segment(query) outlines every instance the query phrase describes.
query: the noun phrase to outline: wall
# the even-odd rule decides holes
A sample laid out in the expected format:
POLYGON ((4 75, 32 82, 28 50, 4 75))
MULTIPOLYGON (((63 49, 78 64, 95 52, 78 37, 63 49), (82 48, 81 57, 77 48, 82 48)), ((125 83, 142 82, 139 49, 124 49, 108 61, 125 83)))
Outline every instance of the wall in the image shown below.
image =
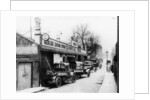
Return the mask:
POLYGON ((33 79, 32 84, 33 82, 32 87, 38 87, 39 85, 39 79, 40 81, 39 76, 39 71, 40 63, 37 61, 36 60, 33 64, 33 74, 32 75, 33 79))
MULTIPOLYGON (((19 90, 21 89, 18 89, 18 84, 19 86, 18 81, 19 81, 18 78, 19 73, 22 73, 24 71, 18 70, 18 68, 20 63, 24 64, 28 64, 26 63, 31 64, 30 68, 31 66, 31 74, 30 72, 31 76, 31 80, 27 82, 31 82, 31 86, 29 88, 33 87, 37 87, 41 84, 39 84, 40 77, 39 79, 39 74, 40 62, 38 61, 31 61, 30 59, 26 60, 28 59, 24 60, 23 58, 19 58, 21 59, 17 60, 16 67, 16 89, 19 90)), ((27 83, 23 83, 25 84, 20 85, 20 87, 22 87, 27 83)), ((26 89, 25 87, 24 89, 26 89)))
MULTIPOLYGON (((16 50, 16 88, 17 90, 29 88, 34 87, 38 87, 39 85, 40 76, 39 78, 40 71, 39 73, 40 64, 40 60, 39 58, 38 51, 39 49, 37 45, 35 45, 33 41, 19 34, 16 34, 16 47, 17 45, 16 50), (23 81, 23 78, 19 78, 18 80, 18 76, 20 77, 23 72, 22 70, 18 70, 18 66, 20 63, 25 64, 31 64, 31 66, 25 68, 31 68, 31 72, 27 74, 30 74, 31 76, 29 80, 28 81, 24 81, 25 79, 25 77, 23 81), (26 84, 28 84, 31 83, 31 85, 27 87, 23 87, 26 86, 26 84), (19 81, 22 82, 20 85, 19 81), (19 87, 21 89, 18 89, 18 85, 19 87), (19 82, 19 86, 18 84, 19 82)), ((20 68, 23 68, 21 65, 20 68)))

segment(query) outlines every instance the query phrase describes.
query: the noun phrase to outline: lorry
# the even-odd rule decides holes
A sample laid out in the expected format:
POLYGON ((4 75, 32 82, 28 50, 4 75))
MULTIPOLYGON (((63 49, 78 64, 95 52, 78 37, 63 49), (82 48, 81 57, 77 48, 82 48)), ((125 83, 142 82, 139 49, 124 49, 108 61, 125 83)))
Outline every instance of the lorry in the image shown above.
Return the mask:
POLYGON ((88 78, 90 75, 91 66, 87 66, 87 62, 82 62, 76 61, 76 69, 74 69, 74 74, 78 77, 76 78, 80 78, 82 75, 86 75, 88 78))
MULTIPOLYGON (((46 75, 42 77, 42 84, 43 86, 56 85, 54 86, 59 87, 64 83, 74 83, 76 81, 76 77, 74 73, 74 72, 71 71, 70 68, 69 64, 64 63, 60 62, 61 63, 57 63, 53 64, 53 68, 49 66, 49 68, 46 72, 46 75)), ((48 61, 46 57, 47 63, 48 61)))

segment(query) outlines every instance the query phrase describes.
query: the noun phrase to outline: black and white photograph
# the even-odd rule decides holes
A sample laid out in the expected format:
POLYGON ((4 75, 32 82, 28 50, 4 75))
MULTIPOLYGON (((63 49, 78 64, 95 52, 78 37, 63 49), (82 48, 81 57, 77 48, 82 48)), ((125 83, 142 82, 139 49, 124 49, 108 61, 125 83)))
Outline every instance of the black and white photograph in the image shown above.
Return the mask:
POLYGON ((149 100, 149 32, 149 0, 0 0, 0 79, 0 99, 13 99, 17 100, 26 99, 47 99, 51 100, 62 99, 69 100, 73 99, 80 100, 106 100, 110 99, 119 100, 125 99, 134 100, 149 100))
POLYGON ((119 16, 17 16, 16 19, 16 92, 19 93, 119 93, 119 16))

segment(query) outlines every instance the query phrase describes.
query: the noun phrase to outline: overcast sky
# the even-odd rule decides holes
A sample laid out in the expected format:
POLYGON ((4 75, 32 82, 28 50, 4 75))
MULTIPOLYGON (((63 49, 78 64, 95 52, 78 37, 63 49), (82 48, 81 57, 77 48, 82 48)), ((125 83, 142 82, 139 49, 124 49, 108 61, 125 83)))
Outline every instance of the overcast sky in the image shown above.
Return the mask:
MULTIPOLYGON (((64 33, 61 36, 61 41, 63 41, 67 42, 72 34, 72 31, 77 25, 86 24, 88 25, 88 30, 89 30, 100 37, 100 40, 103 48, 103 52, 105 52, 107 49, 110 53, 113 47, 114 47, 117 40, 117 20, 116 16, 80 16, 82 17, 76 16, 51 16, 49 17, 40 17, 41 19, 41 28, 42 32, 49 32, 47 33, 51 36, 49 37, 56 39, 60 33, 64 33)), ((16 29, 20 34, 24 34, 28 37, 29 36, 30 36, 29 30, 30 32, 30 17, 26 16, 24 17, 20 17, 20 16, 16 18, 17 23, 16 25, 16 29), (25 33, 27 33, 26 35, 25 33)), ((34 38, 34 31, 35 23, 34 18, 36 17, 31 17, 31 24, 33 32, 32 35, 34 38)))

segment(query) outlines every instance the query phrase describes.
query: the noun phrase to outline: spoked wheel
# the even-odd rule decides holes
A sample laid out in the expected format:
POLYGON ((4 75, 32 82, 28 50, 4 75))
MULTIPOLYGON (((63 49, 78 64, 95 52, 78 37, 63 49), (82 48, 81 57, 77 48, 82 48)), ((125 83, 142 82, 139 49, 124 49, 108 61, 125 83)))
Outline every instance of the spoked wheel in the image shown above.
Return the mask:
POLYGON ((55 82, 56 87, 60 87, 62 84, 62 79, 59 77, 58 77, 55 79, 56 83, 55 82))

